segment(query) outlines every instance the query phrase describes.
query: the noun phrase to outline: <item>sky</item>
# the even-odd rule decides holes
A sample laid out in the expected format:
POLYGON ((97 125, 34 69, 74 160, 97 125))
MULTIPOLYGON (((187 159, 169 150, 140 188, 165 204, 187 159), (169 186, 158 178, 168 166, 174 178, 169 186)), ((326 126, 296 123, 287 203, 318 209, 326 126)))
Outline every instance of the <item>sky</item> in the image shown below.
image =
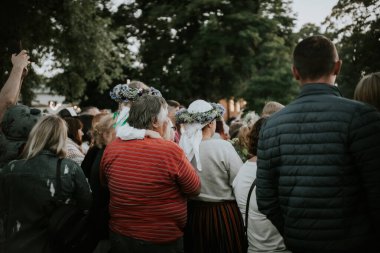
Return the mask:
POLYGON ((295 31, 299 31, 303 24, 308 23, 313 23, 320 26, 326 17, 330 14, 333 7, 339 0, 293 0, 293 10, 297 15, 296 26, 295 31))

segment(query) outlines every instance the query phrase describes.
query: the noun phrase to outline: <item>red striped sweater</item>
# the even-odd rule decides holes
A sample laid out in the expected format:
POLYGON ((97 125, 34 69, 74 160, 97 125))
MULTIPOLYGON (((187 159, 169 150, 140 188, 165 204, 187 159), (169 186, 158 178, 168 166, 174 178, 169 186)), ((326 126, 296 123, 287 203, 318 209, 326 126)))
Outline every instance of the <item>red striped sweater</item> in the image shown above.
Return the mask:
POLYGON ((146 138, 142 140, 123 141, 118 139, 108 145, 104 153, 101 164, 102 178, 108 185, 110 192, 110 229, 115 232, 126 236, 155 243, 164 243, 176 240, 182 236, 187 216, 186 194, 194 194, 200 186, 200 180, 181 148, 175 143, 161 139, 146 138))

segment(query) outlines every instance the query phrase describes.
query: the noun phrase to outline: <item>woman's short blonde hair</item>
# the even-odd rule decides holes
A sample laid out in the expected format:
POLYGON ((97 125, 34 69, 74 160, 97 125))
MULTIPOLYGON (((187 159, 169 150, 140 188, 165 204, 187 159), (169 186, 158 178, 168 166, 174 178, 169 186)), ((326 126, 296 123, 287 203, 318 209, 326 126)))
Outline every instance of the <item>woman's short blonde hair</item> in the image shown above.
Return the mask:
POLYGON ((113 127, 116 121, 114 119, 112 114, 104 114, 97 123, 94 123, 92 132, 93 136, 93 145, 99 148, 103 147, 107 144, 103 136, 103 133, 108 133, 106 132, 114 131, 113 127))
POLYGON ((354 100, 361 101, 369 104, 376 107, 380 112, 380 72, 376 72, 365 76, 360 80, 355 89, 354 94, 354 100))
POLYGON ((23 151, 22 156, 25 159, 30 159, 34 157, 39 154, 43 150, 48 150, 52 152, 61 158, 65 158, 67 151, 66 147, 67 135, 67 127, 65 121, 57 115, 49 115, 41 118, 36 124, 31 131, 23 151))

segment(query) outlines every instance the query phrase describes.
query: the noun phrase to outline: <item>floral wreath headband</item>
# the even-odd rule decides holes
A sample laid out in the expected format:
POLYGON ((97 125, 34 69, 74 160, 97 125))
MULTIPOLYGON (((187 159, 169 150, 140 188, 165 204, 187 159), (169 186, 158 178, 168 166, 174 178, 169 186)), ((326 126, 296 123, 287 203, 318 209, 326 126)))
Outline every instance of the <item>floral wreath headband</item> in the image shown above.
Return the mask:
POLYGON ((211 110, 203 112, 199 112, 191 113, 186 109, 182 109, 177 112, 175 116, 176 118, 176 122, 180 124, 188 124, 197 123, 204 124, 210 122, 215 119, 220 117, 224 114, 225 110, 223 106, 219 104, 215 103, 208 103, 213 107, 211 110))
POLYGON ((161 92, 153 87, 150 87, 149 89, 137 88, 128 87, 130 86, 127 84, 117 84, 110 92, 110 97, 115 101, 119 103, 135 101, 136 99, 144 94, 146 94, 163 97, 162 96, 161 92))

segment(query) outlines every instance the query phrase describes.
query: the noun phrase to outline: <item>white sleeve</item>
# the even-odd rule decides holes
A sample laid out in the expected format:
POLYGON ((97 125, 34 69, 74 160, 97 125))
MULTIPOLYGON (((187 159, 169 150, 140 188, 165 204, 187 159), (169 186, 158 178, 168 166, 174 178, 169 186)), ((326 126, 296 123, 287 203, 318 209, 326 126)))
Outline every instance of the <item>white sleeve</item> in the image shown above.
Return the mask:
POLYGON ((116 136, 124 140, 143 139, 144 139, 145 134, 146 130, 144 129, 137 129, 127 124, 121 126, 116 129, 116 136))

